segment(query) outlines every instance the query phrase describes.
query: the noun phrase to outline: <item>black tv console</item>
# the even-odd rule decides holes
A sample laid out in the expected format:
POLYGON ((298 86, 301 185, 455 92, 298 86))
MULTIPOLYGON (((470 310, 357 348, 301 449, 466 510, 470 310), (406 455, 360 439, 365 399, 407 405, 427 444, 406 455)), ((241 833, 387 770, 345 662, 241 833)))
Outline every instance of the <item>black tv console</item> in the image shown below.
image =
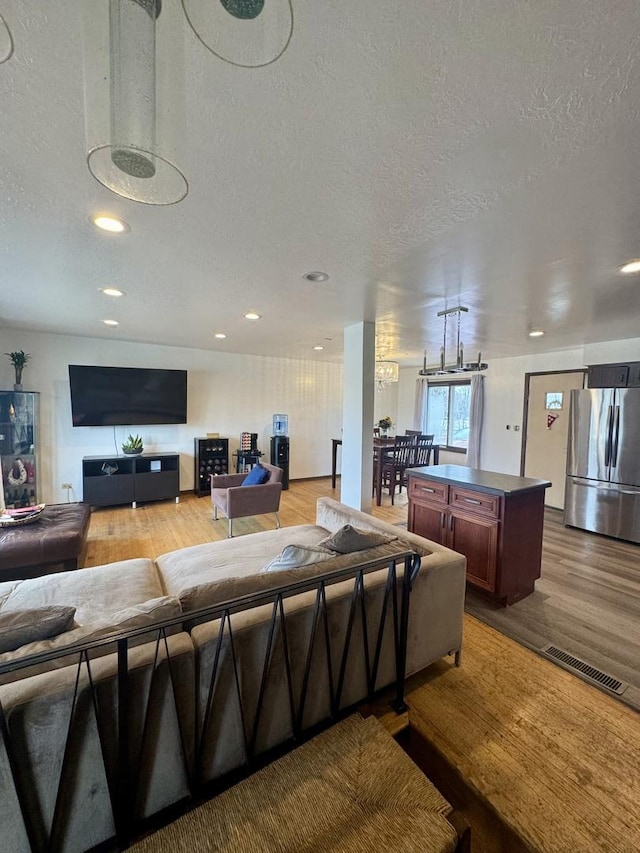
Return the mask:
POLYGON ((179 453, 143 453, 139 455, 91 456, 83 457, 83 501, 94 506, 106 506, 130 503, 135 509, 138 502, 161 500, 172 498, 179 503, 179 453))

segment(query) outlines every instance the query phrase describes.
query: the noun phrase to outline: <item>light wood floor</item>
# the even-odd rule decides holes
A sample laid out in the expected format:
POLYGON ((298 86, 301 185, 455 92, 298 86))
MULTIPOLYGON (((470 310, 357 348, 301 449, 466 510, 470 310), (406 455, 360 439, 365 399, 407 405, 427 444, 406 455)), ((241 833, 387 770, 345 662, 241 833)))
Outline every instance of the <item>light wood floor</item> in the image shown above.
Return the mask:
MULTIPOLYGON (((408 692, 411 751, 453 803, 465 813, 473 828, 474 850, 483 853, 518 853, 522 850, 561 853, 570 851, 632 853, 640 850, 640 715, 472 617, 466 616, 462 667, 456 668, 448 661, 439 662, 411 680, 408 692)), ((137 556, 155 556, 174 549, 226 537, 226 521, 212 522, 210 500, 184 495, 179 505, 169 502, 93 511, 84 566, 137 556)), ((281 520, 283 527, 313 521, 317 496, 332 495, 329 478, 295 483, 282 495, 281 520)), ((405 495, 391 508, 387 497, 373 514, 392 522, 407 520, 405 495)), ((237 521, 237 535, 273 527, 271 516, 237 521)))
POLYGON ((467 590, 466 611, 530 648, 538 651, 550 643, 622 682, 624 686, 621 700, 640 710, 640 545, 564 527, 562 511, 547 509, 545 514, 542 574, 532 594, 508 608, 499 607, 477 591, 467 590))

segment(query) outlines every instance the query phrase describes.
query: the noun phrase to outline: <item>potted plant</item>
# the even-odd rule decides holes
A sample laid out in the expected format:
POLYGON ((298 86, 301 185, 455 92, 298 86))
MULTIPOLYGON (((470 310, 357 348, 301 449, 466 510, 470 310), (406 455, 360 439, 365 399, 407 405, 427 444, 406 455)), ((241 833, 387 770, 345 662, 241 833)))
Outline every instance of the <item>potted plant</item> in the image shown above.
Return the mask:
POLYGON ((22 391, 22 372, 30 357, 30 355, 21 350, 4 354, 9 357, 12 366, 13 365, 15 372, 15 378, 14 391, 22 391))
POLYGON ((127 439, 122 445, 122 450, 125 455, 140 455, 143 451, 143 441, 140 435, 134 436, 130 434, 127 439))
POLYGON ((380 429, 382 435, 386 435, 388 431, 392 426, 392 420, 390 416, 382 417, 378 422, 378 426, 380 429))

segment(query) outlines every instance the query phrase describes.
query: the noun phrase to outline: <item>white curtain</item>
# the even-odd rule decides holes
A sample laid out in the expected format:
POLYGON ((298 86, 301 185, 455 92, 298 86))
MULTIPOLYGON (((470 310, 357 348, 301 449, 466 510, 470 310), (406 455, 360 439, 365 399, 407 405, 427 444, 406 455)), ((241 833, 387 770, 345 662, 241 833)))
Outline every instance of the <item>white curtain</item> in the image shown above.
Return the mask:
POLYGON ((413 429, 419 429, 422 433, 426 433, 426 416, 427 394, 428 379, 425 377, 418 377, 416 381, 416 386, 414 412, 413 429))
POLYGON ((484 377, 478 374, 471 377, 470 408, 469 433, 467 455, 467 466, 471 468, 481 469, 481 441, 484 411, 484 377))

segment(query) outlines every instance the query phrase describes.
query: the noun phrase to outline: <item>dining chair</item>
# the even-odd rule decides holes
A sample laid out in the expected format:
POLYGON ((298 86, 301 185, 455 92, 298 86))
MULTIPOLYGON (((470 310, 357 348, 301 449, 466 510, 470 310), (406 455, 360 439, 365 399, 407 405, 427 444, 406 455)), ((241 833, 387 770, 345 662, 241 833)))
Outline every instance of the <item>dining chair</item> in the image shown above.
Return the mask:
POLYGON ((384 452, 381 458, 382 472, 382 487, 388 489, 391 496, 391 502, 394 506, 395 491, 398 486, 398 493, 401 494, 404 477, 404 472, 411 463, 415 448, 416 436, 405 436, 395 436, 394 445, 384 452))
POLYGON ((414 458, 410 467, 420 467, 429 465, 433 448, 434 438, 434 434, 420 434, 417 436, 415 449, 414 458))
POLYGON ((416 436, 422 435, 420 430, 416 430, 406 429, 405 431, 405 435, 416 436))
POLYGON ((415 439, 415 444, 413 450, 413 456, 403 473, 403 480, 402 485, 408 486, 408 473, 412 468, 429 466, 434 442, 434 434, 419 434, 415 439))

